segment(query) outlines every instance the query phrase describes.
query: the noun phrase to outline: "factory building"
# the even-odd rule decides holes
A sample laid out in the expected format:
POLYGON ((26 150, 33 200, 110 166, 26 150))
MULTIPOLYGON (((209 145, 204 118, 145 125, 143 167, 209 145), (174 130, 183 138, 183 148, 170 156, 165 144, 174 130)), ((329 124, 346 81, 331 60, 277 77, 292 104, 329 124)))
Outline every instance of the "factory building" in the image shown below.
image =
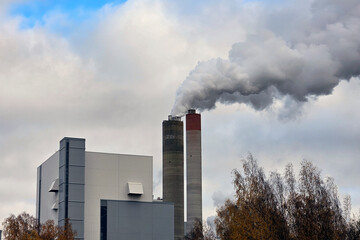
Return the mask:
POLYGON ((60 141, 60 149, 38 167, 37 180, 37 206, 36 211, 38 220, 42 223, 48 220, 53 220, 62 226, 67 218, 77 233, 77 239, 96 240, 134 239, 139 240, 165 240, 174 239, 174 204, 171 202, 153 201, 153 172, 152 157, 132 155, 91 152, 85 151, 85 139, 75 138, 65 138, 60 141))
MULTIPOLYGON (((38 167, 37 180, 37 217, 41 223, 52 219, 62 227, 68 218, 77 234, 77 239, 96 240, 128 239, 141 240, 167 240, 171 239, 183 240, 185 232, 184 215, 184 125, 180 117, 170 116, 162 122, 163 148, 163 201, 153 201, 153 176, 152 157, 131 155, 91 152, 85 151, 85 139, 77 138, 65 138, 60 141, 60 148, 51 157, 38 167)), ((191 230, 196 219, 202 221, 202 178, 201 137, 201 115, 190 109, 186 116, 186 136, 187 216, 187 231, 191 230)))

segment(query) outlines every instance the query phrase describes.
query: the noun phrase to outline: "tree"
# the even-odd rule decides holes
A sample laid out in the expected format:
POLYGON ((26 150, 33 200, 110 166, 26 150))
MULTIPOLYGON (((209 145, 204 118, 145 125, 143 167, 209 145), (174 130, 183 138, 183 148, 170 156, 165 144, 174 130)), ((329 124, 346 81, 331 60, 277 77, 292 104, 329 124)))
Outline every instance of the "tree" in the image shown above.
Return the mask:
POLYGON ((223 239, 231 240, 244 239, 289 239, 289 230, 284 216, 281 211, 281 197, 275 195, 272 185, 268 182, 262 169, 258 167, 256 162, 250 154, 247 160, 243 162, 244 175, 237 170, 233 171, 234 177, 235 197, 235 201, 227 200, 224 206, 217 210, 218 215, 215 221, 217 233, 223 239))
POLYGON ((76 234, 76 232, 73 232, 71 225, 68 219, 65 219, 65 225, 62 227, 58 227, 57 234, 57 240, 67 240, 71 239, 71 240, 75 238, 76 234))
MULTIPOLYGON (((215 220, 217 234, 223 240, 258 239, 303 239, 307 240, 318 239, 359 239, 360 220, 347 220, 346 214, 349 215, 349 210, 342 211, 336 186, 332 178, 322 179, 320 172, 311 162, 302 161, 298 180, 296 180, 292 165, 286 166, 284 176, 278 173, 271 173, 268 179, 253 157, 249 155, 243 162, 242 171, 233 170, 235 194, 235 200, 226 200, 225 205, 217 209, 217 216, 215 220)), ((347 205, 351 204, 348 199, 347 205)))
POLYGON ((194 223, 192 228, 188 234, 186 234, 185 239, 186 240, 215 240, 216 238, 215 234, 207 224, 203 224, 199 219, 196 219, 194 223))
POLYGON ((347 233, 347 239, 350 240, 359 240, 360 238, 360 218, 356 219, 358 220, 352 219, 351 218, 349 225, 347 233))
POLYGON ((39 224, 38 220, 32 216, 24 212, 16 216, 12 214, 2 223, 3 227, 3 232, 5 240, 51 240, 55 239, 62 240, 73 240, 76 234, 71 228, 71 224, 66 221, 65 227, 60 227, 55 225, 54 221, 50 220, 47 221, 43 224, 39 224))

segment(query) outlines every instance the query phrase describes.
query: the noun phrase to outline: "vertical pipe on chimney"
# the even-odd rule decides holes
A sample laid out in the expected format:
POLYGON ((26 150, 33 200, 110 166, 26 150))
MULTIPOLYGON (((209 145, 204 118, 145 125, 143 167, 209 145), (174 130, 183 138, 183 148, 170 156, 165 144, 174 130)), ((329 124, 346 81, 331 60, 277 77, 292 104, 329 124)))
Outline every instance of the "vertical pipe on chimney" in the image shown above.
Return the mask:
POLYGON ((163 129, 163 202, 174 202, 174 240, 180 240, 184 239, 184 148, 183 127, 183 123, 179 117, 175 117, 169 116, 168 120, 163 121, 162 125, 163 129))
POLYGON ((202 160, 201 153, 201 115, 196 113, 196 111, 191 108, 186 116, 186 157, 187 185, 187 233, 193 228, 194 221, 197 219, 202 221, 202 169, 201 164, 202 160))

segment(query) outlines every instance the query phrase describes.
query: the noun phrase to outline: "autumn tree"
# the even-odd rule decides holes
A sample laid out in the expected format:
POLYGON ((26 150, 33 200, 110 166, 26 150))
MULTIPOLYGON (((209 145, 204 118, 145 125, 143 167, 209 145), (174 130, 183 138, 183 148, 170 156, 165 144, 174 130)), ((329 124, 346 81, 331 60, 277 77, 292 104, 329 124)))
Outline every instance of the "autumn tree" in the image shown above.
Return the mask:
MULTIPOLYGON (((281 206, 283 202, 281 195, 276 195, 273 186, 268 182, 262 169, 258 167, 256 162, 250 154, 247 160, 243 162, 243 167, 244 175, 237 170, 233 171, 234 177, 235 197, 235 201, 227 200, 224 206, 216 210, 218 215, 215 221, 217 233, 223 239, 229 240, 248 239, 289 239, 289 230, 281 206)), ((282 186, 280 185, 277 190, 281 191, 282 186)))
POLYGON ((217 238, 212 230, 206 223, 204 224, 198 219, 196 219, 193 224, 192 229, 186 234, 185 239, 186 240, 214 240, 217 238))
POLYGON ((70 224, 66 221, 67 223, 62 227, 56 226, 53 220, 48 220, 43 224, 39 224, 38 220, 25 212, 16 216, 12 214, 2 223, 3 227, 3 232, 5 240, 51 240, 55 239, 62 240, 72 240, 75 238, 76 234, 72 229, 70 224))
POLYGON ((65 219, 65 225, 61 227, 57 227, 57 240, 73 240, 75 238, 76 234, 77 233, 73 231, 68 219, 65 219))
POLYGON ((237 170, 233 171, 234 178, 233 182, 235 190, 235 199, 226 201, 224 205, 217 210, 217 216, 215 220, 217 235, 224 240, 259 239, 302 239, 306 240, 319 239, 329 240, 334 239, 359 239, 360 220, 349 220, 346 216, 350 210, 343 211, 340 203, 336 186, 332 178, 322 179, 320 172, 311 162, 302 161, 298 181, 295 176, 292 165, 288 165, 283 176, 278 173, 271 173, 270 178, 266 178, 263 169, 259 167, 253 156, 249 155, 247 159, 243 161, 242 171, 237 170))
POLYGON ((296 183, 291 165, 286 168, 285 180, 287 183, 291 183, 291 187, 286 186, 289 190, 284 207, 286 207, 286 213, 288 217, 288 221, 293 237, 299 239, 345 239, 346 235, 346 222, 341 208, 336 185, 334 184, 334 180, 330 178, 323 180, 320 175, 320 171, 308 161, 302 161, 298 182, 296 183))
POLYGON ((360 238, 360 217, 359 217, 356 219, 354 218, 350 220, 350 222, 347 231, 347 240, 359 240, 360 238))

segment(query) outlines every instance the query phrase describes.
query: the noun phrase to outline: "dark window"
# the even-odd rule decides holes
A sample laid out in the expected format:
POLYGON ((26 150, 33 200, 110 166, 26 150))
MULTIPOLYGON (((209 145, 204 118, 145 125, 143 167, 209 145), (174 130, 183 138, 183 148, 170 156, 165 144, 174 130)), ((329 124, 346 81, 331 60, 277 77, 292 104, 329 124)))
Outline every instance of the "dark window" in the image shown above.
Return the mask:
POLYGON ((107 240, 107 201, 105 200, 101 200, 101 221, 100 225, 101 231, 100 236, 100 240, 107 240))
MULTIPOLYGON (((40 219, 41 207, 41 192, 42 176, 42 166, 40 166, 39 169, 39 176, 38 191, 38 216, 37 214, 38 218, 38 223, 40 223, 40 219)), ((0 231, 0 240, 1 240, 1 229, 0 231)))
POLYGON ((69 143, 67 140, 66 145, 66 157, 65 174, 65 219, 68 219, 68 210, 69 188, 69 143))

